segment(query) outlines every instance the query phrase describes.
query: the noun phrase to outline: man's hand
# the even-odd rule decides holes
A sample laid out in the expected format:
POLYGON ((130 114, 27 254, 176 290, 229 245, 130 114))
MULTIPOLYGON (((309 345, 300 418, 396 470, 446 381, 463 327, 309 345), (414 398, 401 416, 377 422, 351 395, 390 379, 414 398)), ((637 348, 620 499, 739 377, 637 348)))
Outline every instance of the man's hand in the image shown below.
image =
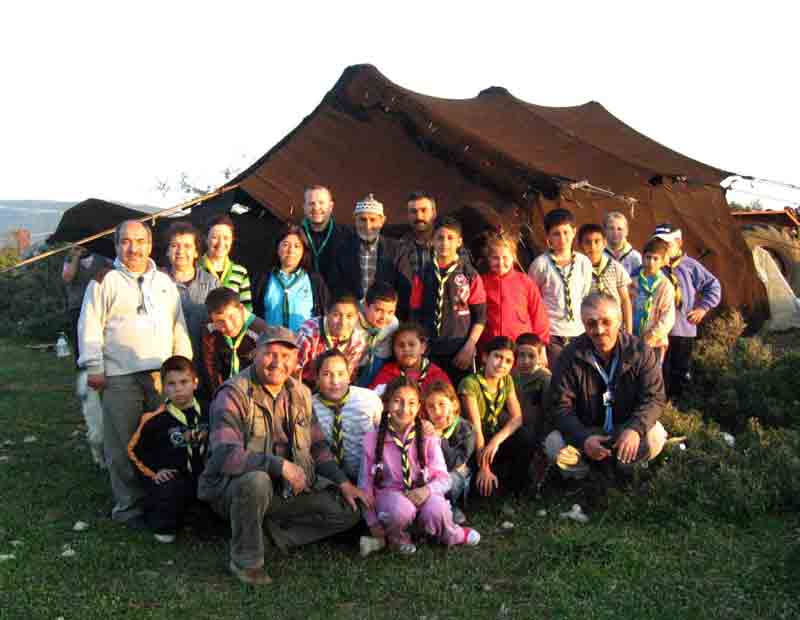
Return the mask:
POLYGON ((631 429, 627 429, 620 435, 614 444, 614 447, 617 451, 617 458, 620 462, 625 464, 633 462, 638 452, 640 444, 640 437, 638 433, 631 429))
POLYGON ((499 486, 499 481, 497 477, 488 466, 481 466, 477 474, 476 481, 476 485, 479 491, 482 496, 490 496, 499 486))
POLYGON ((482 467, 490 467, 500 446, 500 442, 496 440, 498 439, 496 434, 483 449, 480 454, 479 465, 482 467))
POLYGON ((593 435, 588 437, 585 441, 583 448, 584 453, 591 459, 597 461, 603 460, 611 455, 611 450, 604 445, 604 443, 611 439, 609 436, 593 435))
POLYGON ((174 469, 161 469, 155 474, 154 480, 156 484, 161 484, 167 481, 174 479, 178 472, 174 469))
POLYGON ((419 487, 406 492, 405 494, 407 498, 414 504, 414 506, 418 507, 425 503, 430 496, 430 489, 426 486, 422 486, 424 487, 419 487))
POLYGON ((471 367, 475 355, 476 345, 469 340, 468 339, 453 359, 453 365, 462 370, 466 370, 471 367))
POLYGON ((284 459, 283 462, 281 474, 284 479, 289 483, 295 495, 297 495, 304 491, 307 483, 304 470, 287 459, 284 459))
POLYGON ((690 324, 697 325, 701 323, 708 311, 704 309, 699 308, 695 308, 687 313, 687 320, 690 324))
POLYGON ((360 500, 367 509, 371 510, 373 506, 372 498, 362 490, 348 481, 344 481, 339 487, 341 493, 345 500, 350 506, 354 512, 358 510, 357 500, 360 500))
POLYGON ((104 389, 106 382, 106 378, 104 374, 87 374, 87 386, 96 391, 100 391, 104 389))

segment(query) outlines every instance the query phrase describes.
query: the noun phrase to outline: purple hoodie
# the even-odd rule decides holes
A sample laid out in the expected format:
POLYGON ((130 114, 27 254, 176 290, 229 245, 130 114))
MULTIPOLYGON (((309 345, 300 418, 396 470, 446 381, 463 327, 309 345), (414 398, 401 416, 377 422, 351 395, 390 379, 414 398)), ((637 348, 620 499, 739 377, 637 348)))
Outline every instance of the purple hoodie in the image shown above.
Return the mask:
POLYGON ((697 326, 687 322, 687 313, 696 308, 708 310, 715 308, 721 302, 721 286, 719 280, 698 261, 690 257, 684 255, 678 264, 673 270, 681 290, 681 307, 677 309, 675 323, 669 336, 690 337, 697 337, 697 326))

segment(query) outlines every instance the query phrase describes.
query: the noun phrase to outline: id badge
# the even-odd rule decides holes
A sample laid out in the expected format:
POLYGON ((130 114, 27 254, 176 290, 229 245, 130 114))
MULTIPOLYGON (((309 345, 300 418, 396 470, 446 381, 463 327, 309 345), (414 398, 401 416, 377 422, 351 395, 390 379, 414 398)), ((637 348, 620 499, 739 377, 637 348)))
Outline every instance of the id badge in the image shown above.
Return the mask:
POLYGON ((613 392, 609 390, 608 390, 603 393, 603 404, 606 408, 607 407, 613 406, 614 403, 613 392))

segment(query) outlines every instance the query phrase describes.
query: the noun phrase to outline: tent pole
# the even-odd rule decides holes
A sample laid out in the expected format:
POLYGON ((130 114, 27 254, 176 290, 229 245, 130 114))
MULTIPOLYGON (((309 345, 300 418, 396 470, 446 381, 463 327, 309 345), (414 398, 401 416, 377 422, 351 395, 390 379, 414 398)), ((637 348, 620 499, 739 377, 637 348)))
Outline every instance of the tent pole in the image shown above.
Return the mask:
MULTIPOLYGON (((116 226, 105 230, 62 247, 36 255, 0 271, 0 275, 24 266, 29 265, 54 255, 65 252, 73 248, 114 233, 116 226)), ((165 209, 131 221, 137 221, 143 223, 152 220, 155 224, 155 220, 194 206, 212 198, 216 197, 226 192, 237 188, 241 184, 232 184, 234 185, 224 186, 213 192, 191 200, 176 206, 165 209)))

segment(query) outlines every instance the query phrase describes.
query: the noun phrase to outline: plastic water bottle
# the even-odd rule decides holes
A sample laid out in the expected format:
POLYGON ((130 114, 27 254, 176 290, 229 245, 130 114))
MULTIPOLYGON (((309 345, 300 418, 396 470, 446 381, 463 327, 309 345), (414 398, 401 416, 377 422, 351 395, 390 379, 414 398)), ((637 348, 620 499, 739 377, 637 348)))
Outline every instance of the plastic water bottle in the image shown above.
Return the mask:
POLYGON ((63 332, 59 332, 59 336, 56 343, 56 354, 58 358, 70 357, 70 353, 66 337, 63 332))

